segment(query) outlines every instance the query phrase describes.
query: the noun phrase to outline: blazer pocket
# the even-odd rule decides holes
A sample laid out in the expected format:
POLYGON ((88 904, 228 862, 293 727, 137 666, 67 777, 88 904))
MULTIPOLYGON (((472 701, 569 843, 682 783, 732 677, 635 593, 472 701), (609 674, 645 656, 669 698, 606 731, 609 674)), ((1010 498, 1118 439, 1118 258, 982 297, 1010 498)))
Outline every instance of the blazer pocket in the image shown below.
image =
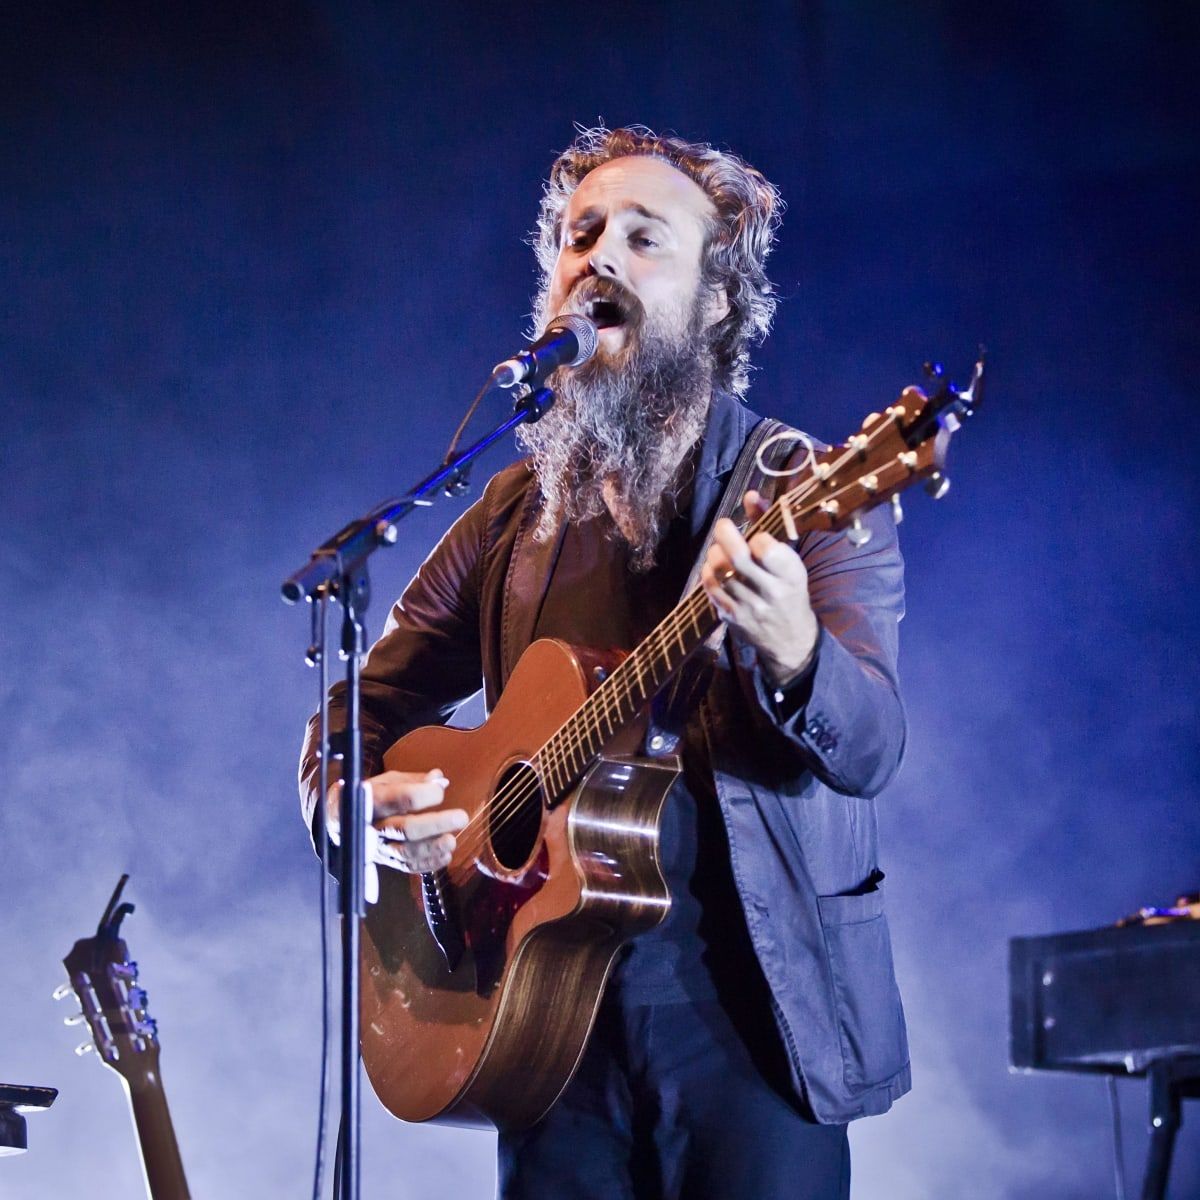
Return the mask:
POLYGON ((860 895, 836 895, 817 898, 829 962, 842 1056, 844 1082, 850 1091, 859 1091, 885 1083, 908 1065, 908 1046, 902 1007, 895 979, 889 931, 880 890, 860 895))

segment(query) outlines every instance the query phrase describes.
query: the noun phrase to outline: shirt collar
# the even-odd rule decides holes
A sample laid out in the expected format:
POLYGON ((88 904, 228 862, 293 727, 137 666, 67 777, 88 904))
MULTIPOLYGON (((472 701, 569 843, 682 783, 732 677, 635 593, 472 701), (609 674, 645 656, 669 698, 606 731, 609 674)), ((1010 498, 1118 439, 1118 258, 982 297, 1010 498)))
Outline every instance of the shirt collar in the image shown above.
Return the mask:
POLYGON ((750 429, 761 419, 741 402, 730 394, 718 390, 714 392, 702 445, 697 474, 709 478, 726 476, 733 469, 750 429))

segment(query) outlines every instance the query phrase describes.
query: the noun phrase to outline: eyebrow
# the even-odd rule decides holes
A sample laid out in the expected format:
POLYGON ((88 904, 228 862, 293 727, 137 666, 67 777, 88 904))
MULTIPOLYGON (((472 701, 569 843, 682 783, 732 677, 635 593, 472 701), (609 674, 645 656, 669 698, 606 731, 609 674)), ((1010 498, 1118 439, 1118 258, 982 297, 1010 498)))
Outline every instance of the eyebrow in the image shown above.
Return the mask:
MULTIPOLYGON (((622 213, 627 212, 634 212, 646 219, 670 228, 670 222, 664 217, 648 209, 643 204, 632 202, 622 206, 618 211, 622 213)), ((601 213, 601 209, 595 205, 584 210, 571 220, 568 227, 574 228, 596 219, 601 213)))

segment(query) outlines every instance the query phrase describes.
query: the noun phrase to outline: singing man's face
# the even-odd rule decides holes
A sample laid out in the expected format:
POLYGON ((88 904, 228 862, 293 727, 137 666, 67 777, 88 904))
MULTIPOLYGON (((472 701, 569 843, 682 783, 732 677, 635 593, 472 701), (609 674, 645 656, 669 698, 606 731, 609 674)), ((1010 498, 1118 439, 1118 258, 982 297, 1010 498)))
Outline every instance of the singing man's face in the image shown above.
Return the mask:
MULTIPOLYGON (((635 296, 645 311, 645 322, 668 334, 683 331, 691 315, 701 280, 701 263, 708 222, 716 210, 703 190, 686 175, 662 160, 641 155, 613 159, 587 174, 569 200, 563 219, 559 252, 550 283, 545 312, 549 317, 564 311, 581 311, 600 324, 599 353, 610 360, 625 348, 629 333, 622 323, 603 325, 622 318, 611 306, 596 307, 580 300, 589 289, 575 290, 590 277, 608 278, 635 296)), ((704 325, 715 323, 729 310, 723 293, 707 299, 704 325)))

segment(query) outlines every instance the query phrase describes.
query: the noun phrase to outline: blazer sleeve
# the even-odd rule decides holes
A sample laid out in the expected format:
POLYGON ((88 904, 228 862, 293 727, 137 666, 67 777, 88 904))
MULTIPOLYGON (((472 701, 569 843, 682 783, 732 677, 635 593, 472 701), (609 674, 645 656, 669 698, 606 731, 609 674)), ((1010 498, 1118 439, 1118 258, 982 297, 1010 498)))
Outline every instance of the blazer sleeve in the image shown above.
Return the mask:
POLYGON ((820 627, 814 661, 806 675, 783 693, 775 692, 749 643, 737 638, 735 653, 753 703, 800 767, 807 768, 834 790, 847 795, 872 797, 882 790, 898 771, 906 741, 906 722, 897 682, 898 624, 904 612, 903 564, 891 511, 881 505, 862 519, 873 535, 866 545, 855 549, 842 533, 806 533, 799 550, 809 574, 810 599, 820 627))

